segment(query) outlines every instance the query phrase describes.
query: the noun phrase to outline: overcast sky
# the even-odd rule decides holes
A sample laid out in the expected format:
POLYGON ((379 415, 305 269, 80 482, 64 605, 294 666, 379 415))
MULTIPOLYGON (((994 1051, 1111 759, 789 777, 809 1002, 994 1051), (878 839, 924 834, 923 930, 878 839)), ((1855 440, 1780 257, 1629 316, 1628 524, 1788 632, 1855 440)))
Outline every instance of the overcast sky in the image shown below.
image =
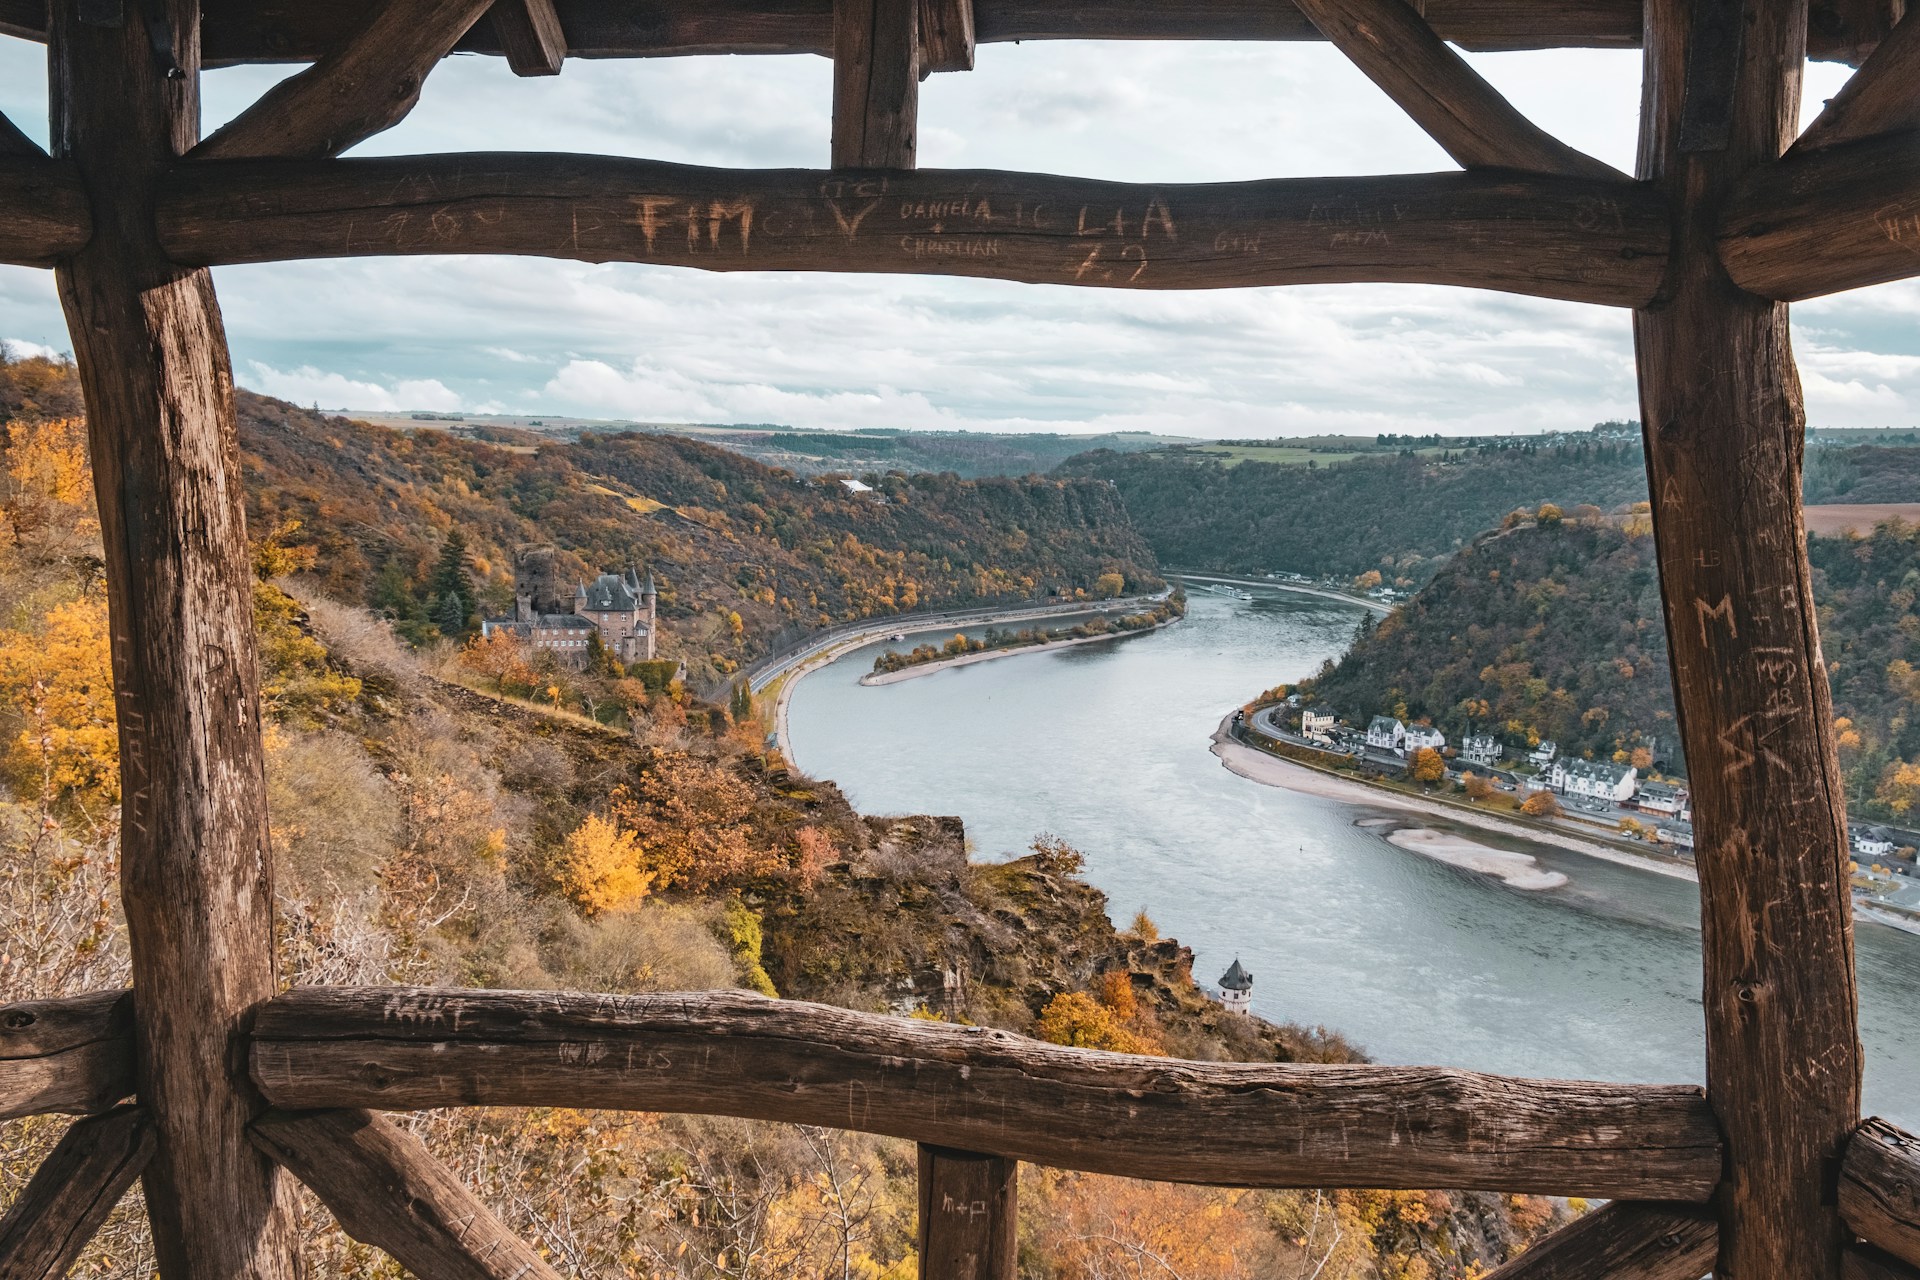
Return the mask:
MULTIPOLYGON (((1440 287, 1355 285, 1178 293, 1134 293, 942 278, 704 273, 680 269, 523 259, 403 258, 224 268, 215 272, 241 384, 325 409, 529 412, 690 422, 781 422, 800 426, 1084 430, 1143 429, 1204 436, 1559 430, 1637 415, 1628 314, 1616 310, 1440 287)), ((981 46, 975 72, 937 75, 922 86, 921 165, 1031 169, 1113 179, 1174 182, 1451 169, 1447 157, 1335 51, 1319 45, 1035 43, 981 46)), ((442 64, 410 119, 354 154, 492 149, 569 150, 716 165, 824 167, 829 137, 830 63, 818 57, 746 57, 569 63, 560 78, 516 80, 499 60, 461 57, 442 64)), ((1920 424, 1920 284, 1896 284, 1797 306, 1795 334, 1812 422, 1830 427, 1920 424)), ((1637 53, 1565 51, 1474 56, 1474 64, 1537 122, 1588 152, 1631 170, 1638 100, 1637 53)), ((0 266, 0 337, 32 348, 69 349, 50 273, 0 266)), ((0 36, 0 110, 45 142, 44 49, 0 36)), ((207 129, 233 116, 284 71, 246 67, 207 75, 207 129)), ((1844 69, 1815 63, 1808 78, 1809 113, 1844 79, 1844 69)))

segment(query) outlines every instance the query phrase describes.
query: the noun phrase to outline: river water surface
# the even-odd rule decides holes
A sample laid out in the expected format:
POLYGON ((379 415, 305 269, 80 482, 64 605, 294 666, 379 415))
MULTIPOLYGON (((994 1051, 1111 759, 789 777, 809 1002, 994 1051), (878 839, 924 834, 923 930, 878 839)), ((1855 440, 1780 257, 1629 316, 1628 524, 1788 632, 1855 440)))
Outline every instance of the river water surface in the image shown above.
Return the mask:
MULTIPOLYGON (((1222 714, 1266 686, 1303 677, 1344 649, 1362 613, 1356 605, 1274 590, 1249 603, 1195 595, 1187 621, 1149 636, 995 660, 878 688, 856 683, 884 642, 855 651, 803 680, 793 691, 788 730, 797 766, 838 782, 862 812, 959 814, 983 858, 1021 852, 1037 832, 1050 831, 1087 852, 1087 877, 1109 895, 1111 914, 1124 924, 1139 908, 1196 952, 1196 977, 1209 982, 1237 955, 1255 976, 1254 1008, 1266 1018, 1328 1026, 1382 1062, 1442 1064, 1525 1075, 1656 1082, 1699 1082, 1703 1059, 1697 890, 1691 882, 1470 830, 1473 839, 1527 852, 1570 878, 1565 888, 1529 893, 1396 847, 1383 837, 1381 818, 1444 828, 1445 824, 1265 786, 1230 774, 1207 749, 1222 714)), ((1911 1127, 1920 1124, 1920 937, 1865 923, 1857 927, 1868 1111, 1911 1127)))

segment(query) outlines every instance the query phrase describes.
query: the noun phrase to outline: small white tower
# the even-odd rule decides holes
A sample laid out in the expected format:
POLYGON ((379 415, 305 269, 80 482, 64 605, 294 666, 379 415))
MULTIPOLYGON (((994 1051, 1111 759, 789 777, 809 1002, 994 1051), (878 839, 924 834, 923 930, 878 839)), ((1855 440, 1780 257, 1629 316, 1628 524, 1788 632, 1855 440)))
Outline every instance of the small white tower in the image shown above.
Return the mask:
POLYGON ((1249 1014, 1253 981, 1251 974, 1243 968, 1237 956, 1220 981, 1220 999, 1223 1006, 1229 1013, 1249 1014))

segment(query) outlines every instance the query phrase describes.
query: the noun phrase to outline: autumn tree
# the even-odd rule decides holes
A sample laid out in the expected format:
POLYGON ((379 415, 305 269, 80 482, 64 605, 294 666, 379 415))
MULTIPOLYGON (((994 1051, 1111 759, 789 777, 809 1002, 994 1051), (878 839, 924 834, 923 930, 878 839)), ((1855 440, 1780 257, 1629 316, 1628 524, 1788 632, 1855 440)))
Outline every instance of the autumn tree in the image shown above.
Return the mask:
POLYGON ((1560 804, 1551 792, 1544 790, 1537 790, 1530 793, 1521 804, 1521 811, 1529 816, 1542 817, 1553 817, 1560 816, 1562 812, 1560 804))
POLYGON ((1353 590, 1363 592, 1379 587, 1383 581, 1381 573, 1377 570, 1368 570, 1352 579, 1351 585, 1353 590))
POLYGON ((61 418, 48 421, 7 423, 5 430, 5 468, 0 473, 0 534, 9 536, 16 547, 33 547, 43 555, 58 556, 80 550, 98 540, 99 525, 95 514, 85 424, 80 418, 61 418))
POLYGON ((644 897, 655 882, 656 872, 642 865, 642 852, 636 833, 622 829, 615 821, 599 814, 590 814, 567 838, 560 857, 557 877, 563 892, 589 917, 630 908, 644 897))
POLYGON ((1095 586, 1095 594, 1098 598, 1111 599, 1119 596, 1125 591, 1125 577, 1117 572, 1106 572, 1098 576, 1095 586))
POLYGON ((1126 1027, 1114 1011, 1084 992, 1064 992, 1052 998, 1035 1024, 1034 1034, 1037 1038, 1065 1046, 1138 1054, 1164 1054, 1164 1050, 1126 1027))
POLYGON ((106 602, 91 595, 52 608, 38 630, 0 630, 0 697, 21 726, 1 758, 22 793, 73 803, 97 819, 108 818, 119 799, 118 745, 106 602))
POLYGON ((1564 514, 1562 508, 1552 502, 1545 502, 1540 505, 1535 514, 1536 523, 1543 528, 1551 528, 1559 526, 1563 522, 1564 514))
POLYGON ((1475 802, 1483 801, 1493 795, 1496 788, 1490 778, 1475 773, 1467 773, 1463 780, 1464 791, 1468 799, 1475 802))
POLYGON ((1446 771, 1445 760, 1439 751, 1431 747, 1422 747, 1417 749, 1410 764, 1409 772, 1414 781, 1428 785, 1437 783, 1444 779, 1446 771))

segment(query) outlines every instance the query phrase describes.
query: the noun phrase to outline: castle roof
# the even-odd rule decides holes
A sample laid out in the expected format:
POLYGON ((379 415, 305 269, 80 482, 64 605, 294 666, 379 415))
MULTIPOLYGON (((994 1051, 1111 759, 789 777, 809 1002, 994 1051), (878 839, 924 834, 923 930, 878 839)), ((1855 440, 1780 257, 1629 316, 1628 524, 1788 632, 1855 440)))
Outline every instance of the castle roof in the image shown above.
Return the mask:
POLYGON ((576 591, 576 600, 580 609, 587 612, 631 612, 641 608, 642 588, 637 575, 631 571, 623 575, 607 573, 600 574, 591 584, 578 584, 576 591))
POLYGON ((1253 984, 1252 975, 1243 968, 1237 956, 1219 982, 1223 990, 1242 992, 1250 991, 1253 984))

